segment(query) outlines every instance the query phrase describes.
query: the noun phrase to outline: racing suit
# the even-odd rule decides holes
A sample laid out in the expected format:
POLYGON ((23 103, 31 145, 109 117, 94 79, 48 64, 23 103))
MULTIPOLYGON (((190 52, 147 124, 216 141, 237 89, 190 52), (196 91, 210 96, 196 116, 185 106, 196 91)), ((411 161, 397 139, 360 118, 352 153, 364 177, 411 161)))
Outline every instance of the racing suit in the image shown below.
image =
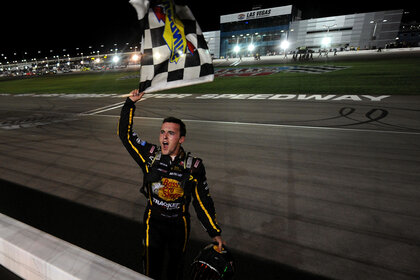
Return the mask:
POLYGON ((188 210, 191 199, 198 218, 210 236, 214 237, 221 234, 221 230, 216 221, 216 216, 213 201, 209 193, 204 166, 201 159, 193 157, 182 149, 173 162, 169 155, 162 155, 158 146, 141 139, 133 130, 133 118, 135 110, 135 103, 128 97, 121 111, 118 131, 120 139, 130 154, 142 169, 144 176, 141 191, 147 197, 147 204, 144 216, 144 246, 145 250, 143 261, 145 274, 155 279, 161 279, 165 250, 167 250, 169 260, 166 271, 170 279, 182 279, 183 261, 190 230, 190 215, 188 210))

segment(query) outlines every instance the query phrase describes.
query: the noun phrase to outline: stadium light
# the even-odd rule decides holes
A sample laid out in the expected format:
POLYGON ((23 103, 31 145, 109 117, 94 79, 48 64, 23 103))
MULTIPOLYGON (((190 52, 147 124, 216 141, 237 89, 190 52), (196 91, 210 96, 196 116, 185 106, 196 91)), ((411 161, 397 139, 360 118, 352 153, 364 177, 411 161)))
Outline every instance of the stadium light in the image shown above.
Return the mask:
POLYGON ((248 46, 248 49, 251 53, 255 48, 255 47, 252 43, 248 46))
POLYGON ((135 54, 131 56, 131 60, 135 62, 139 60, 140 59, 139 55, 135 54))
POLYGON ((290 44, 287 40, 283 40, 285 41, 282 41, 280 45, 281 49, 283 49, 285 51, 289 48, 290 44))
POLYGON ((237 53, 240 51, 240 48, 237 44, 234 48, 234 52, 237 53))
POLYGON ((158 60, 161 58, 161 54, 158 52, 153 52, 153 57, 158 60))
POLYGON ((331 38, 329 37, 325 37, 321 40, 323 41, 321 42, 324 47, 328 47, 331 43, 331 38))
POLYGON ((184 57, 187 55, 181 50, 178 51, 179 57, 184 57))
POLYGON ((112 60, 114 63, 118 63, 120 59, 120 57, 115 55, 112 60))

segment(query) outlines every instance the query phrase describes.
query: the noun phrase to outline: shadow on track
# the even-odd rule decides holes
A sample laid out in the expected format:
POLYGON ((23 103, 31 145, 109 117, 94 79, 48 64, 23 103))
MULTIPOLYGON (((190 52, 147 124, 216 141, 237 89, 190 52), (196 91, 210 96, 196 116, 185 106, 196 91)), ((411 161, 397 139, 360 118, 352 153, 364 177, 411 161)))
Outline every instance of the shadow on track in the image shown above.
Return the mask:
MULTIPOLYGON (((141 273, 141 236, 142 224, 135 221, 90 207, 82 205, 35 190, 0 179, 0 212, 24 223, 113 261, 141 273)), ((237 272, 234 278, 238 280, 257 279, 297 279, 301 280, 308 279, 327 279, 297 270, 287 266, 248 255, 232 250, 236 263, 237 272)), ((195 256, 206 244, 196 240, 190 240, 186 264, 190 264, 195 256)))

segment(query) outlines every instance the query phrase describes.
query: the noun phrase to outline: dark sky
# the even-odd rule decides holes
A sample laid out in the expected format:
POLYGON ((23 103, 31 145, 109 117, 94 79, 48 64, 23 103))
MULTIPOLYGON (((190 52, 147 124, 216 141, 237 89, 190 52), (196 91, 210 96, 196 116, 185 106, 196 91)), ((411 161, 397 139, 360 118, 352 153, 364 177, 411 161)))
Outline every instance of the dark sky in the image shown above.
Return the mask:
MULTIPOLYGON (((15 56, 19 59, 27 52, 26 57, 34 56, 40 49, 42 54, 52 50, 61 54, 74 52, 77 47, 87 52, 90 45, 94 49, 108 50, 117 42, 119 50, 128 42, 133 43, 139 40, 137 29, 137 18, 134 8, 125 0, 110 0, 106 1, 92 0, 52 1, 48 0, 38 1, 19 1, 13 0, 3 4, 2 14, 0 53, 15 56), (100 45, 105 46, 100 49, 100 45)), ((309 18, 396 9, 402 9, 411 12, 411 16, 419 20, 415 8, 415 1, 402 0, 398 1, 340 1, 336 0, 328 1, 281 1, 265 0, 245 1, 213 0, 208 2, 197 0, 187 0, 188 4, 199 23, 203 31, 219 30, 220 15, 248 11, 256 4, 260 4, 264 8, 269 8, 293 4, 301 10, 304 19, 309 18)))

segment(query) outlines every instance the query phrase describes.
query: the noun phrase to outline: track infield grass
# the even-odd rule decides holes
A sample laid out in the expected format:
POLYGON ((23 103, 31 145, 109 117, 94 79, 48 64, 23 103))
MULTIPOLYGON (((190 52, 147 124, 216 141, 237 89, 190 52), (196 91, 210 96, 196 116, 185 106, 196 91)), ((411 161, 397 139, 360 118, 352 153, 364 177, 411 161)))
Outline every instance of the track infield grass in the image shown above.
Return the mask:
MULTIPOLYGON (((308 62, 259 66, 255 67, 298 66, 344 66, 348 68, 319 74, 282 72, 264 76, 238 77, 216 77, 214 82, 167 90, 161 93, 224 94, 256 94, 260 93, 271 94, 336 94, 411 95, 420 93, 420 57, 395 59, 342 62, 332 62, 328 63, 308 62)), ((16 79, 0 78, 0 93, 18 94, 29 93, 113 93, 122 94, 127 93, 138 86, 138 70, 134 71, 110 72, 83 72, 72 74, 66 74, 16 79)), ((240 66, 244 68, 255 66, 240 66)))

